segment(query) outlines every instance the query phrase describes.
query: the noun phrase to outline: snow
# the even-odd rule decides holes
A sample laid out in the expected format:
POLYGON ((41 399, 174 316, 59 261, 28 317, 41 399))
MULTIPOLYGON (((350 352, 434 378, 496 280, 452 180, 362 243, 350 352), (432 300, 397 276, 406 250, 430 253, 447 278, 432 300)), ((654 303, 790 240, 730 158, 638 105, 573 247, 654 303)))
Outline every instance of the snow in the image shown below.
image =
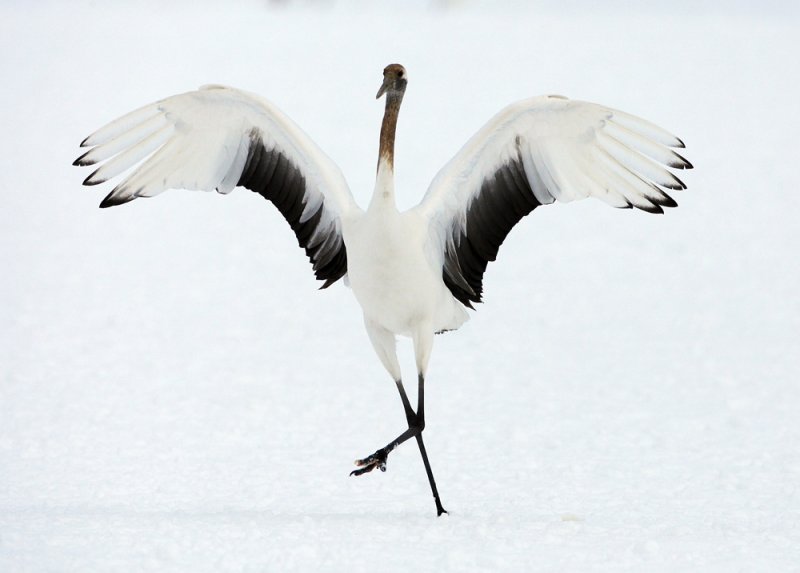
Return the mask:
MULTIPOLYGON (((428 10, 422 2, 398 11, 349 3, 281 9, 261 2, 122 5, 79 1, 0 5, 2 151, 0 240, 0 571, 734 571, 787 571, 800 569, 800 390, 797 161, 800 90, 797 11, 756 10, 745 3, 628 10, 621 1, 605 11, 575 2, 562 14, 556 4, 469 5, 428 10), (422 466, 412 443, 392 453, 385 473, 351 479, 352 459, 367 455, 403 429, 405 419, 395 390, 369 346, 354 299, 341 284, 320 293, 294 238, 275 209, 247 190, 226 196, 175 191, 113 209, 96 209, 107 189, 80 187, 89 170, 71 167, 82 138, 109 120, 153 100, 209 83, 225 83, 263 94, 298 122, 341 166, 362 205, 371 192, 382 105, 373 99, 383 65, 395 61, 405 64, 411 78, 398 130, 398 194, 405 207, 416 203, 436 171, 481 124, 507 103, 533 95, 557 92, 639 114, 682 136, 695 170, 684 177, 690 189, 675 196, 681 206, 663 216, 611 209, 597 201, 541 208, 514 231, 486 276, 486 302, 459 332, 437 337, 427 388, 426 442, 448 516, 436 517, 422 466)), ((413 380, 410 350, 402 346, 406 377, 413 380)))

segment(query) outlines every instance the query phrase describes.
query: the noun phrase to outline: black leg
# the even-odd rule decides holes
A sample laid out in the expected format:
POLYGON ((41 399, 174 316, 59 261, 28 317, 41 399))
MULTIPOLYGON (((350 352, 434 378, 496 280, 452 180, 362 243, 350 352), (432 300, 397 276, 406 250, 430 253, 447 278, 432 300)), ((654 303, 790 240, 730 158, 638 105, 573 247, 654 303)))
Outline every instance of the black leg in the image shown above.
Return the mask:
POLYGON ((402 401, 408 425, 408 429, 398 436, 388 444, 366 458, 357 460, 354 462, 360 469, 353 470, 350 475, 358 476, 370 472, 376 468, 386 472, 386 461, 389 453, 397 447, 412 437, 419 435, 424 427, 417 424, 417 415, 411 407, 410 403, 401 380, 396 380, 396 384, 402 401))
POLYGON ((425 426, 424 401, 424 375, 420 373, 418 379, 418 399, 417 418, 418 424, 421 428, 419 433, 415 436, 424 465, 435 503, 438 517, 447 512, 442 506, 437 488, 422 437, 422 430, 425 426))
POLYGON ((444 513, 449 513, 443 508, 438 491, 423 441, 421 433, 416 436, 416 438, 424 465, 434 499, 438 516, 440 516, 444 513))
POLYGON ((398 446, 412 437, 416 439, 424 465, 435 503, 438 516, 448 512, 442 506, 422 436, 422 432, 425 427, 424 404, 424 376, 420 374, 418 380, 418 407, 415 413, 411 406, 401 381, 396 381, 397 386, 409 425, 408 429, 387 445, 366 458, 356 461, 356 465, 361 466, 356 470, 352 471, 351 475, 361 475, 377 468, 385 472, 388 454, 398 446))
POLYGON ((411 409, 410 403, 401 380, 397 380, 396 385, 402 401, 409 428, 415 425, 416 414, 412 408, 411 409))

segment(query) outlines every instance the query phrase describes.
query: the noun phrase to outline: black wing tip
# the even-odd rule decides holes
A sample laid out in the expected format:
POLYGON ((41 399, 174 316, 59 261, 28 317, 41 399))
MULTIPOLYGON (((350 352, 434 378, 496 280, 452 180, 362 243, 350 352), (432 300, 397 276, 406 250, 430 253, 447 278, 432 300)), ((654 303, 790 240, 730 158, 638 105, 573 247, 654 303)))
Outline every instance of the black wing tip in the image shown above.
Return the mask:
POLYGON ((479 292, 467 293, 463 290, 456 295, 455 292, 453 296, 466 307, 474 311, 478 310, 472 304, 483 304, 483 299, 482 284, 479 292))
POLYGON ((93 179, 97 174, 99 169, 93 172, 81 183, 85 186, 92 186, 104 183, 107 179, 103 178, 93 179))
POLYGON ((675 191, 679 191, 686 190, 687 188, 686 184, 681 180, 673 174, 671 174, 673 180, 669 182, 659 183, 662 187, 675 191))
POLYGON ((97 163, 93 160, 85 160, 86 156, 92 151, 90 150, 78 157, 72 164, 74 166, 88 166, 97 163))
POLYGON ((664 197, 659 199, 657 202, 658 206, 669 208, 674 208, 678 207, 678 203, 670 196, 664 193, 664 197))
POLYGON ((660 205, 652 204, 648 206, 640 205, 635 206, 641 210, 653 214, 664 214, 664 212, 660 205))
POLYGON ((129 202, 136 198, 136 196, 124 197, 119 196, 115 196, 115 192, 113 191, 106 196, 98 207, 104 209, 110 207, 121 205, 129 202))
POLYGON ((340 279, 342 277, 338 277, 336 278, 330 278, 326 279, 318 278, 318 280, 325 280, 324 284, 319 287, 318 290, 322 290, 328 288, 340 279))
POLYGON ((88 142, 91 137, 91 136, 92 135, 88 136, 83 140, 81 142, 79 146, 82 147, 87 147, 91 145, 88 142))
POLYGON ((673 152, 674 154, 679 160, 678 162, 674 162, 670 164, 670 167, 678 169, 686 169, 686 170, 694 168, 693 164, 686 159, 686 158, 679 154, 673 152))
POLYGON ((644 206, 636 205, 636 208, 649 213, 656 214, 664 214, 664 208, 669 208, 669 209, 678 207, 678 203, 670 196, 664 193, 662 197, 653 198, 652 196, 647 198, 654 203, 649 206, 644 206))

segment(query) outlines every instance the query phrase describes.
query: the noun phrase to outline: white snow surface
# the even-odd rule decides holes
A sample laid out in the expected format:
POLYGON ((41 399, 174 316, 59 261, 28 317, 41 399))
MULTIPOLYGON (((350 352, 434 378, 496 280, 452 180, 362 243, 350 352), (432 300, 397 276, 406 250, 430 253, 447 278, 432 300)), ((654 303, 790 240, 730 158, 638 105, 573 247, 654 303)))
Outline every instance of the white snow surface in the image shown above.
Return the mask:
MULTIPOLYGON (((279 8, 265 3, 109 3, 79 1, 0 4, 1 142, 0 198, 0 571, 800 571, 800 308, 797 164, 800 89, 798 16, 725 4, 627 9, 623 3, 565 11, 525 3, 392 8, 354 3, 279 8), (682 174, 690 190, 674 194, 681 206, 662 216, 610 208, 597 201, 540 208, 514 230, 486 275, 486 301, 460 331, 437 337, 428 380, 426 443, 448 515, 437 519, 419 455, 411 441, 389 456, 388 472, 349 478, 353 459, 369 454, 403 430, 405 421, 396 390, 369 347, 355 300, 342 284, 321 292, 289 228, 271 205, 246 189, 224 196, 177 190, 109 210, 96 209, 109 187, 82 188, 89 169, 71 167, 82 138, 104 123, 143 104, 208 83, 225 83, 264 95, 297 121, 343 169, 358 200, 365 205, 372 190, 382 103, 374 100, 385 64, 405 64, 411 76, 398 130, 397 189, 403 207, 415 205, 440 166, 495 112, 516 99, 552 92, 597 102, 645 117, 684 138, 695 171, 682 174)), ((402 353, 409 389, 416 387, 407 342, 402 353)))

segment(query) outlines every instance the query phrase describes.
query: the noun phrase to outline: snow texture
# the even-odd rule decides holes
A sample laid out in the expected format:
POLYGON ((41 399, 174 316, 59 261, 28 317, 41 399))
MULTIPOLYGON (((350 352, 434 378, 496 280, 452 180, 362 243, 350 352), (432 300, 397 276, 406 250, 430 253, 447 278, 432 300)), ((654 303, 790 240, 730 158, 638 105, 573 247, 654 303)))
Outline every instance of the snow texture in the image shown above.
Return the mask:
MULTIPOLYGON (((800 352, 798 138, 800 89, 798 16, 736 4, 686 3, 628 10, 618 1, 608 11, 574 2, 561 13, 556 3, 426 6, 419 2, 400 11, 356 3, 282 8, 260 2, 107 3, 80 1, 0 4, 1 144, 0 198, 0 571, 799 571, 800 567, 800 352), (394 387, 369 346, 354 298, 342 284, 318 293, 308 262, 277 211, 255 194, 240 189, 228 196, 178 191, 104 211, 96 208, 107 189, 80 187, 89 170, 72 167, 81 139, 108 121, 143 104, 208 83, 230 84, 264 95, 300 124, 343 169, 358 200, 365 205, 372 190, 382 104, 374 99, 384 65, 397 61, 408 67, 410 79, 398 130, 397 189, 403 207, 416 204, 439 167, 494 113, 516 99, 552 92, 598 102, 647 118, 683 137, 695 171, 684 174, 690 190, 676 194, 680 207, 660 216, 610 208, 597 200, 539 209, 514 230, 485 277, 486 302, 460 331, 437 337, 429 373, 426 442, 448 516, 437 518, 414 442, 391 454, 387 473, 351 478, 352 460, 370 453, 402 430, 406 421, 394 387)), ((402 345, 407 379, 414 381, 409 349, 402 345)))

